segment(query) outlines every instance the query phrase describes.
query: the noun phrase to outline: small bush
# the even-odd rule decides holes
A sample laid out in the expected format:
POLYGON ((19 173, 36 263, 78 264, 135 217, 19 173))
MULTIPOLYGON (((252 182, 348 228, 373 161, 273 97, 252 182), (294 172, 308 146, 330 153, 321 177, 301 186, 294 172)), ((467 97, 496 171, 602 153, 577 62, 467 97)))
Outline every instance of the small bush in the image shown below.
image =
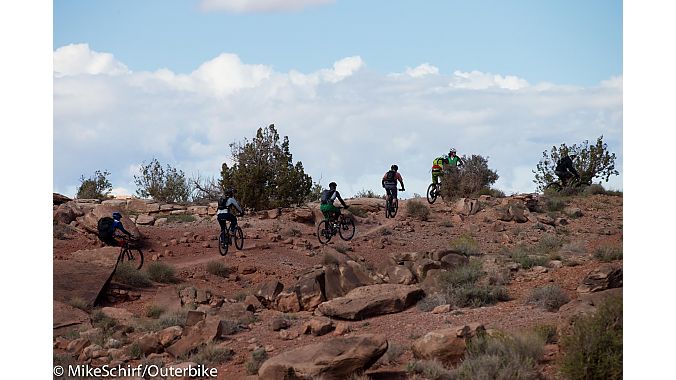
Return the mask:
POLYGON ((540 379, 540 375, 535 367, 538 360, 542 357, 544 344, 544 340, 536 334, 531 334, 512 336, 501 335, 491 336, 480 334, 470 339, 465 359, 452 373, 452 379, 518 379, 533 380, 540 379))
POLYGON ((126 262, 118 264, 115 270, 113 278, 116 281, 128 285, 136 287, 148 287, 152 286, 152 282, 151 282, 147 273, 138 270, 130 264, 126 262))
POLYGON ((428 206, 424 204, 419 200, 414 199, 407 201, 407 212, 408 216, 418 219, 422 221, 427 221, 430 214, 430 210, 428 206))
POLYGON ((225 265, 222 261, 216 260, 214 260, 207 263, 207 272, 214 275, 221 277, 226 277, 231 273, 231 269, 225 265))
POLYGON ((143 350, 139 343, 135 342, 127 346, 127 354, 132 358, 136 359, 140 358, 143 354, 143 350))
POLYGON ((171 214, 167 216, 167 222, 170 223, 187 223, 196 221, 197 219, 194 215, 190 214, 171 214))
POLYGON ((416 306, 419 310, 424 312, 428 312, 432 311, 436 307, 442 305, 448 304, 445 294, 441 293, 432 293, 434 294, 429 294, 417 302, 416 306))
POLYGON ((545 203, 546 210, 550 212, 556 212, 561 211, 567 206, 566 202, 563 198, 556 196, 550 196, 552 197, 548 197, 547 201, 545 203))
POLYGON ((386 227, 381 230, 381 235, 383 236, 387 236, 392 235, 392 230, 386 227))
POLYGON ((257 374, 259 369, 268 357, 267 352, 263 349, 257 349, 251 353, 251 357, 249 361, 246 362, 245 366, 246 370, 249 375, 253 375, 257 374))
POLYGON ((623 196, 623 192, 619 190, 606 190, 605 193, 606 195, 622 197, 623 196))
POLYGON ((587 196, 599 194, 605 194, 605 190, 601 184, 592 184, 584 189, 582 195, 587 196))
POLYGON ((437 360, 419 360, 417 361, 409 362, 406 367, 406 371, 410 374, 419 375, 426 379, 433 380, 449 380, 454 378, 451 370, 445 368, 442 363, 437 360))
POLYGON ((161 283, 175 283, 179 280, 176 278, 175 269, 171 266, 165 263, 161 262, 154 262, 149 264, 147 268, 147 272, 150 279, 153 281, 161 283))
POLYGON ((570 301, 570 299, 566 293, 557 285, 549 285, 537 288, 532 291, 528 298, 527 302, 530 304, 535 304, 543 308, 548 311, 553 312, 558 311, 559 308, 570 301))
POLYGON ((451 242, 451 249, 462 253, 468 256, 480 255, 479 244, 468 234, 462 234, 451 242))
POLYGON ((579 317, 575 322, 571 335, 562 337, 563 359, 561 365, 561 370, 571 380, 584 379, 605 379, 614 380, 623 378, 623 306, 621 297, 611 297, 600 305, 596 313, 590 316, 579 317))
POLYGON ((530 249, 524 245, 518 245, 511 250, 512 251, 507 251, 507 253, 513 261, 519 264, 524 269, 529 269, 535 266, 544 266, 549 262, 549 258, 541 255, 532 254, 530 249))
POLYGON ((544 234, 539 240, 537 244, 533 247, 532 251, 537 254, 544 255, 550 255, 558 252, 562 245, 562 240, 555 235, 551 234, 544 234))
POLYGON ((471 196, 477 197, 483 195, 488 195, 495 198, 504 198, 506 194, 502 191, 498 189, 490 188, 483 188, 478 191, 471 196))
POLYGON ((165 311, 163 307, 156 305, 152 305, 148 306, 145 313, 146 317, 156 319, 158 319, 164 311, 165 311))
POLYGON ((487 159, 479 155, 472 155, 471 157, 463 156, 464 165, 461 170, 454 167, 446 167, 441 182, 441 196, 447 201, 460 197, 469 197, 485 188, 489 188, 499 177, 496 172, 488 168, 487 159))
POLYGON ((76 197, 80 199, 103 199, 107 197, 113 189, 112 185, 108 179, 108 177, 111 173, 104 171, 103 172, 96 170, 94 175, 87 179, 81 176, 80 181, 80 185, 78 188, 76 197))
POLYGON ((446 288, 450 288, 475 283, 483 274, 480 261, 472 260, 469 264, 461 266, 445 272, 442 272, 439 277, 439 283, 446 288))
POLYGON ((362 189, 355 194, 355 198, 381 198, 384 196, 382 195, 376 194, 375 192, 371 190, 372 189, 366 190, 362 189))
POLYGON ((548 344, 552 344, 557 342, 557 327, 550 325, 537 325, 532 331, 539 336, 548 344))
POLYGON ((82 310, 85 311, 89 311, 91 308, 87 301, 80 297, 76 296, 71 298, 68 303, 69 305, 82 310))
POLYGON ((453 227, 453 223, 449 220, 444 220, 439 223, 439 224, 440 227, 444 227, 449 228, 453 227))
POLYGON ((600 247, 595 250, 594 255, 595 258, 603 262, 608 262, 618 260, 623 260, 623 252, 622 247, 615 247, 603 246, 605 247, 600 247))
POLYGON ((478 307, 495 304, 501 301, 507 301, 510 299, 506 288, 498 286, 487 286, 465 285, 466 286, 455 287, 448 295, 450 303, 459 307, 478 307))
POLYGON ((118 324, 116 320, 106 315, 100 310, 97 310, 92 313, 90 317, 92 322, 92 325, 101 329, 104 334, 110 334, 114 331, 118 324))
POLYGON ((196 352, 189 356, 188 361, 203 365, 217 365, 222 364, 232 359, 234 353, 230 348, 220 347, 212 343, 201 346, 196 352))

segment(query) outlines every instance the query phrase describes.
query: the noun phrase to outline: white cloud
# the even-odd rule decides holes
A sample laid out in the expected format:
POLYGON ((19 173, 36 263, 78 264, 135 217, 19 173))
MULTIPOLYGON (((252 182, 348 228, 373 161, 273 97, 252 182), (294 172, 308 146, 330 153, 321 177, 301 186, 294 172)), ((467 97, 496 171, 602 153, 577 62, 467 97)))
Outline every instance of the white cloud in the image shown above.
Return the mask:
POLYGON ((452 79, 449 85, 455 88, 472 89, 479 90, 493 88, 498 88, 512 90, 518 90, 526 87, 529 85, 527 81, 521 78, 514 76, 507 76, 495 75, 478 71, 465 72, 459 71, 455 71, 452 79))
POLYGON ((57 49, 54 53, 53 61, 54 63, 54 75, 57 77, 69 75, 91 74, 92 75, 100 74, 117 75, 129 73, 128 68, 123 64, 115 59, 113 55, 108 53, 101 53, 91 50, 87 44, 71 44, 57 49))
POLYGON ((202 0, 200 3, 200 8, 207 11, 224 11, 240 13, 251 12, 268 12, 275 11, 298 10, 306 7, 313 6, 330 4, 335 2, 335 0, 202 0))
MULTIPOLYGON (((594 139, 602 134, 618 158, 617 167, 622 172, 622 77, 612 78, 594 87, 575 87, 552 84, 529 84, 520 78, 476 72, 417 76, 405 75, 384 75, 361 69, 366 65, 359 56, 340 59, 330 67, 313 72, 275 72, 270 66, 244 63, 235 54, 222 54, 187 74, 175 73, 165 68, 152 72, 125 72, 118 74, 79 75, 84 69, 73 64, 69 73, 54 78, 54 190, 71 191, 81 175, 88 176, 96 170, 109 170, 113 186, 134 190, 133 175, 138 173, 138 164, 155 158, 185 171, 187 175, 217 176, 222 162, 230 160, 230 143, 254 136, 256 129, 275 122, 281 134, 289 136, 294 159, 302 161, 308 174, 325 185, 334 179, 347 195, 362 189, 380 190, 379 176, 393 163, 398 163, 407 185, 408 195, 423 194, 429 181, 431 160, 454 145, 461 154, 479 154, 489 157, 489 165, 501 175, 497 186, 508 192, 535 190, 531 174, 543 151, 563 142, 571 144, 594 139)), ((617 177, 612 187, 621 188, 621 177, 617 177)))
POLYGON ((412 69, 411 68, 407 68, 405 73, 410 76, 415 78, 420 77, 427 75, 435 75, 439 73, 438 68, 427 63, 424 63, 412 69))

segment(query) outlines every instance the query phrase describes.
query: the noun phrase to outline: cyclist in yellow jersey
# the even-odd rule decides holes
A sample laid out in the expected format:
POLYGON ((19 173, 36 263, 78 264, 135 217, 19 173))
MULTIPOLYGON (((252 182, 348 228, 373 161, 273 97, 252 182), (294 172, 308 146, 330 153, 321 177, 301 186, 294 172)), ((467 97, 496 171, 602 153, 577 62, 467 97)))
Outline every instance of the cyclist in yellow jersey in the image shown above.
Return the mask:
POLYGON ((460 167, 464 165, 464 161, 460 157, 456 155, 456 151, 455 148, 450 148, 449 153, 450 154, 438 157, 433 160, 432 173, 432 181, 435 185, 438 184, 438 179, 443 173, 443 166, 448 165, 454 167, 460 167))

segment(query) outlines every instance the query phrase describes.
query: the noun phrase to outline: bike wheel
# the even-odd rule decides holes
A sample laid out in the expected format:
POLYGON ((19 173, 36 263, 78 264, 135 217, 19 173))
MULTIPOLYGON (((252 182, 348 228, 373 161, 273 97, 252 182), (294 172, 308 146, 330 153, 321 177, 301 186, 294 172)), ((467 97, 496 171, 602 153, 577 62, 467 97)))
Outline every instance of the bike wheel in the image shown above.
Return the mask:
POLYGON ((427 197, 428 203, 433 204, 436 200, 438 195, 436 189, 436 187, 434 183, 433 183, 429 185, 427 191, 427 197))
POLYGON ((558 182, 554 182, 547 184, 545 187, 545 189, 549 189, 554 191, 559 192, 562 190, 562 185, 558 182))
POLYGON ((339 228, 339 234, 342 239, 347 241, 352 239, 355 233, 355 228, 354 219, 350 218, 341 217, 339 228))
POLYGON ((391 203, 388 199, 386 202, 385 214, 386 218, 390 218, 390 215, 391 203))
POLYGON ((242 250, 243 249, 244 239, 243 232, 241 228, 237 226, 233 237, 235 246, 238 250, 242 250))
POLYGON ((219 235, 218 248, 219 246, 219 252, 223 257, 227 254, 229 246, 228 247, 227 240, 225 235, 225 231, 219 235))
POLYGON ((398 199, 395 199, 393 203, 392 204, 392 209, 390 212, 390 217, 393 218, 395 217, 398 211, 398 199))
POLYGON ((327 220, 323 220, 319 223, 317 231, 317 236, 321 244, 326 244, 330 241, 333 234, 332 234, 330 225, 327 220))
POLYGON ((119 262, 128 262, 130 265, 138 270, 143 266, 144 260, 143 252, 138 248, 124 248, 118 259, 119 262))

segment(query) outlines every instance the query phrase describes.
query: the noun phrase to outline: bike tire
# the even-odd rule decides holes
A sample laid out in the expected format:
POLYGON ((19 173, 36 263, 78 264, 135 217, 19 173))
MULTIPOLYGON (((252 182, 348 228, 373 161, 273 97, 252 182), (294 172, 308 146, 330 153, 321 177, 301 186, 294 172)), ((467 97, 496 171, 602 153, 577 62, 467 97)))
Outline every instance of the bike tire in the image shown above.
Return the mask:
POLYGON ((138 248, 123 248, 118 260, 119 263, 128 262, 133 267, 138 270, 143 266, 144 262, 144 256, 142 250, 138 248), (133 252, 136 251, 136 253, 133 252))
POLYGON ((327 244, 331 239, 332 235, 329 223, 325 220, 323 220, 318 224, 317 235, 318 239, 321 244, 327 244))
POLYGON ((393 218, 395 217, 398 211, 398 199, 395 199, 393 203, 392 209, 390 212, 390 217, 393 218))
POLYGON ((438 196, 437 192, 436 191, 436 187, 434 183, 433 183, 429 185, 427 191, 427 195, 426 193, 428 203, 433 204, 436 200, 438 196))
POLYGON ((242 250, 243 248, 244 241, 244 237, 242 229, 240 227, 236 227, 233 238, 235 247, 239 250, 242 250))
POLYGON ((355 224, 353 219, 349 218, 341 217, 339 225, 339 234, 341 238, 346 241, 350 240, 354 237, 355 231, 355 224))
POLYGON ((557 192, 560 192, 563 188, 561 184, 557 182, 553 182, 548 184, 545 186, 545 189, 548 189, 553 190, 557 192))
POLYGON ((219 250, 220 255, 224 256, 227 254, 229 246, 225 241, 225 233, 221 233, 219 236, 218 244, 219 250))
POLYGON ((388 199, 388 201, 386 201, 386 205, 385 212, 386 219, 389 218, 390 218, 390 211, 391 203, 388 199))

